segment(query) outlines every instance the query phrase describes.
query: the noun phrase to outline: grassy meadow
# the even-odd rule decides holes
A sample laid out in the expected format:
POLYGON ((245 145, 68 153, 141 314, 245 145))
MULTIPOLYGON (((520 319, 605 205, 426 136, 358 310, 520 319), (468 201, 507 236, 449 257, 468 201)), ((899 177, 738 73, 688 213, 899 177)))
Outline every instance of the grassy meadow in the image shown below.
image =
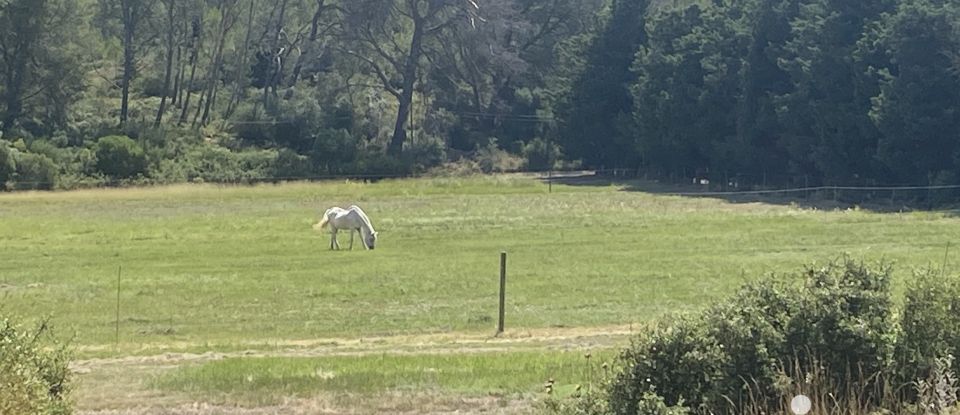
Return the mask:
MULTIPOLYGON (((456 338, 492 335, 496 324, 499 252, 508 251, 507 333, 569 329, 602 331, 651 321, 667 313, 695 310, 734 291, 741 283, 771 273, 794 273, 813 261, 826 262, 846 252, 858 259, 893 262, 899 285, 919 268, 942 265, 947 244, 960 235, 960 219, 952 212, 877 213, 858 209, 815 209, 793 204, 734 203, 719 199, 682 197, 628 190, 618 185, 554 185, 550 194, 545 184, 523 176, 281 184, 243 187, 204 185, 0 195, 0 310, 28 320, 48 316, 59 334, 71 341, 81 359, 146 356, 168 352, 199 353, 268 350, 326 338, 332 344, 375 338, 415 339, 435 335, 456 346, 456 338), (329 237, 310 228, 328 206, 361 205, 381 235, 376 250, 364 251, 358 238, 352 251, 328 251, 329 237), (114 345, 118 266, 121 270, 119 345, 114 345)), ((392 356, 385 347, 376 358, 364 355, 231 357, 184 363, 143 383, 144 387, 206 397, 260 389, 243 386, 249 370, 276 371, 278 389, 263 389, 266 396, 283 396, 287 380, 294 395, 323 391, 440 390, 450 393, 529 392, 558 366, 547 361, 566 359, 560 339, 548 347, 534 343, 518 351, 474 351, 457 355, 457 360, 431 359, 440 371, 481 365, 472 384, 462 376, 406 377, 405 370, 431 366, 421 357, 392 356), (317 366, 353 376, 395 370, 402 374, 359 386, 346 375, 324 382, 317 366), (504 366, 502 353, 544 369, 514 380, 504 366), (304 376, 316 382, 297 383, 304 376)), ((390 346, 416 355, 416 344, 391 339, 390 346)), ((349 239, 344 233, 339 242, 346 249, 349 239)))

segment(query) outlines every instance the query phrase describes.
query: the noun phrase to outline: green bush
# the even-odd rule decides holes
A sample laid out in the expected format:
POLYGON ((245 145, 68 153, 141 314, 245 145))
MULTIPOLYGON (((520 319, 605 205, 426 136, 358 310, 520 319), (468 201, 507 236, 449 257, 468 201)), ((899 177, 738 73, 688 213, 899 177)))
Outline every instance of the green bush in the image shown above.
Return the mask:
POLYGON ((8 182, 12 180, 16 172, 16 164, 13 150, 6 141, 0 139, 0 191, 5 190, 8 182))
POLYGON ((360 153, 353 171, 366 175, 390 177, 405 176, 412 173, 412 166, 400 159, 388 155, 376 149, 369 149, 360 153))
POLYGON ((54 189, 57 185, 59 174, 59 169, 56 163, 48 157, 42 154, 26 153, 21 153, 17 162, 17 177, 14 183, 15 189, 22 190, 49 190, 54 189))
POLYGON ((496 143, 496 139, 490 139, 490 141, 486 146, 477 146, 475 158, 481 169, 485 173, 518 171, 523 165, 524 161, 520 158, 510 153, 499 148, 496 143))
POLYGON ((45 323, 34 331, 24 331, 6 317, 0 317, 0 414, 43 414, 58 415, 71 413, 70 405, 66 398, 69 391, 68 351, 62 346, 49 343, 49 331, 45 323))
POLYGON ((99 139, 96 147, 97 169, 105 175, 115 178, 130 178, 146 172, 147 166, 147 159, 143 149, 133 140, 125 136, 107 136, 99 139))
POLYGON ((446 158, 446 154, 443 141, 435 138, 426 137, 408 144, 403 151, 403 159, 410 167, 412 171, 422 172, 439 165, 443 163, 446 158))
POLYGON ((200 179, 204 181, 221 182, 248 182, 254 180, 258 180, 270 177, 273 170, 273 164, 277 156, 276 151, 264 150, 254 150, 239 152, 234 152, 218 146, 203 146, 200 150, 189 153, 188 158, 188 179, 193 180, 200 179))
POLYGON ((804 289, 778 280, 768 280, 748 285, 730 300, 714 306, 700 316, 661 324, 650 332, 642 334, 621 356, 622 370, 611 383, 608 394, 611 411, 622 414, 637 414, 648 393, 657 393, 668 406, 685 405, 700 412, 742 412, 747 406, 774 408, 781 402, 788 386, 802 384, 808 373, 818 373, 823 383, 844 391, 859 390, 857 399, 877 404, 885 391, 877 385, 891 366, 897 331, 889 287, 890 270, 884 266, 873 268, 848 260, 823 267, 808 269, 803 275, 804 289))
POLYGON ((898 377, 901 382, 910 382, 927 378, 935 368, 937 359, 951 355, 955 357, 960 356, 960 278, 943 276, 938 272, 924 272, 919 274, 908 284, 900 320, 902 331, 897 343, 895 357, 899 369, 898 377))
POLYGON ((290 149, 283 148, 279 151, 277 157, 274 170, 274 177, 282 179, 297 179, 308 178, 312 175, 313 171, 311 163, 308 157, 300 154, 290 149))
POLYGON ((325 129, 318 132, 308 156, 316 169, 327 174, 341 174, 348 173, 355 163, 360 151, 357 144, 357 140, 345 129, 325 129))
POLYGON ((522 153, 525 159, 527 169, 534 171, 544 171, 553 169, 562 156, 560 147, 556 144, 538 137, 523 146, 522 153))

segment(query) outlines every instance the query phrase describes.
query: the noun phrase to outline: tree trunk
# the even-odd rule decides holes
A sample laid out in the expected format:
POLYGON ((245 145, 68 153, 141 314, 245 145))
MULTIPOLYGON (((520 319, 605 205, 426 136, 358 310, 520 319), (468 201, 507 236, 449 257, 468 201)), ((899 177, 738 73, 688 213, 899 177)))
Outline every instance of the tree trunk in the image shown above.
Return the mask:
POLYGON ((205 99, 206 97, 207 89, 204 89, 199 97, 197 107, 194 114, 193 119, 191 123, 191 128, 197 128, 200 115, 206 101, 205 99))
POLYGON ((185 66, 182 59, 182 46, 178 44, 177 48, 176 59, 177 73, 174 79, 172 104, 178 109, 182 102, 182 86, 185 66))
POLYGON ((163 92, 157 115, 155 120, 154 127, 159 129, 166 107, 166 102, 170 91, 173 65, 174 47, 174 28, 175 24, 174 5, 174 0, 167 0, 168 14, 167 50, 163 92))
POLYGON ((0 131, 12 128, 21 115, 22 111, 22 102, 21 97, 23 85, 23 75, 25 68, 25 62, 21 59, 15 64, 19 69, 13 70, 7 74, 6 88, 4 100, 6 105, 6 110, 0 127, 0 131))
POLYGON ((244 79, 249 63, 249 46, 251 38, 253 24, 254 6, 254 0, 251 0, 250 3, 247 22, 247 29, 241 53, 241 62, 236 74, 233 90, 225 113, 224 118, 230 118, 233 114, 240 102, 242 89, 246 86, 244 79))
POLYGON ((293 86, 299 79, 305 57, 309 55, 314 51, 315 43, 317 39, 319 22, 325 8, 325 0, 317 0, 317 8, 313 16, 311 24, 311 28, 307 44, 303 47, 304 52, 299 55, 292 74, 291 79, 288 85, 293 86))
POLYGON ((191 95, 194 85, 197 65, 199 58, 199 49, 202 43, 202 37, 197 37, 192 40, 191 53, 190 58, 189 58, 191 67, 189 79, 187 83, 186 95, 183 99, 183 103, 180 116, 178 121, 178 125, 182 125, 187 121, 191 95))
POLYGON ((129 91, 130 83, 134 75, 135 67, 135 56, 136 50, 134 45, 135 35, 139 17, 139 4, 134 0, 122 0, 123 38, 124 53, 123 64, 123 73, 121 83, 122 94, 121 98, 120 125, 123 126, 128 119, 129 99, 129 91))
POLYGON ((282 78, 283 64, 282 58, 280 52, 280 47, 279 43, 285 20, 285 13, 287 4, 287 0, 282 0, 275 31, 271 44, 271 52, 274 64, 272 71, 266 79, 266 83, 264 87, 264 104, 265 108, 271 108, 270 98, 276 98, 278 94, 277 91, 277 86, 282 78))
POLYGON ((388 154, 394 156, 399 156, 402 152, 404 143, 406 140, 406 133, 405 126, 410 114, 415 82, 417 77, 417 70, 421 53, 422 41, 425 21, 414 12, 414 31, 412 36, 410 49, 404 69, 403 78, 403 87, 400 97, 397 118, 393 135, 387 149, 388 154))
POLYGON ((213 104, 216 93, 220 68, 222 61, 222 55, 227 35, 233 25, 230 14, 230 7, 225 2, 221 2, 221 18, 219 34, 217 40, 217 46, 212 61, 212 66, 209 71, 207 86, 207 99, 204 104, 203 113, 200 123, 202 125, 206 125, 209 119, 210 109, 213 104))

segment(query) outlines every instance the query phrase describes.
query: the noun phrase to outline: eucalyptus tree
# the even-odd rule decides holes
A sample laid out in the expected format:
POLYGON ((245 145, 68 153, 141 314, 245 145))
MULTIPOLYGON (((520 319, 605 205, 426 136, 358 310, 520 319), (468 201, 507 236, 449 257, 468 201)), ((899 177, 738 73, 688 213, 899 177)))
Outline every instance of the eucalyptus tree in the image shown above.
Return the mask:
POLYGON ((154 12, 154 2, 147 0, 99 0, 99 12, 98 21, 101 25, 101 32, 106 37, 119 38, 123 49, 122 66, 122 74, 120 82, 121 96, 121 106, 119 114, 119 122, 122 126, 127 122, 129 114, 129 102, 131 81, 137 76, 137 65, 140 53, 150 47, 156 35, 155 28, 149 24, 154 12))
POLYGON ((414 89, 425 68, 425 43, 438 39, 445 29, 459 22, 481 20, 483 9, 475 0, 357 0, 344 3, 342 7, 344 12, 344 27, 340 51, 356 59, 377 79, 381 88, 396 99, 398 106, 393 132, 387 147, 387 153, 395 156, 401 154, 407 135, 406 128, 411 111, 414 89))
POLYGON ((79 94, 83 86, 82 41, 75 35, 83 33, 79 8, 75 1, 65 0, 0 0, 0 106, 0 131, 22 127, 28 115, 31 119, 30 128, 36 133, 46 134, 57 128, 63 128, 67 122, 69 106, 79 94))

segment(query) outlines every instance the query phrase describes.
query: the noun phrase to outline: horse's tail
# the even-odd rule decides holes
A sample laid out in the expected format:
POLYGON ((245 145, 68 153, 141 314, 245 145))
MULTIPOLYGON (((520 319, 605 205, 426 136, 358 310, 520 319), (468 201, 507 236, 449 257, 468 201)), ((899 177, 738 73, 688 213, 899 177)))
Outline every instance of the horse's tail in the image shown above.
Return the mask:
POLYGON ((326 227, 329 221, 329 217, 325 214, 320 222, 319 222, 313 226, 313 229, 319 231, 326 227))

